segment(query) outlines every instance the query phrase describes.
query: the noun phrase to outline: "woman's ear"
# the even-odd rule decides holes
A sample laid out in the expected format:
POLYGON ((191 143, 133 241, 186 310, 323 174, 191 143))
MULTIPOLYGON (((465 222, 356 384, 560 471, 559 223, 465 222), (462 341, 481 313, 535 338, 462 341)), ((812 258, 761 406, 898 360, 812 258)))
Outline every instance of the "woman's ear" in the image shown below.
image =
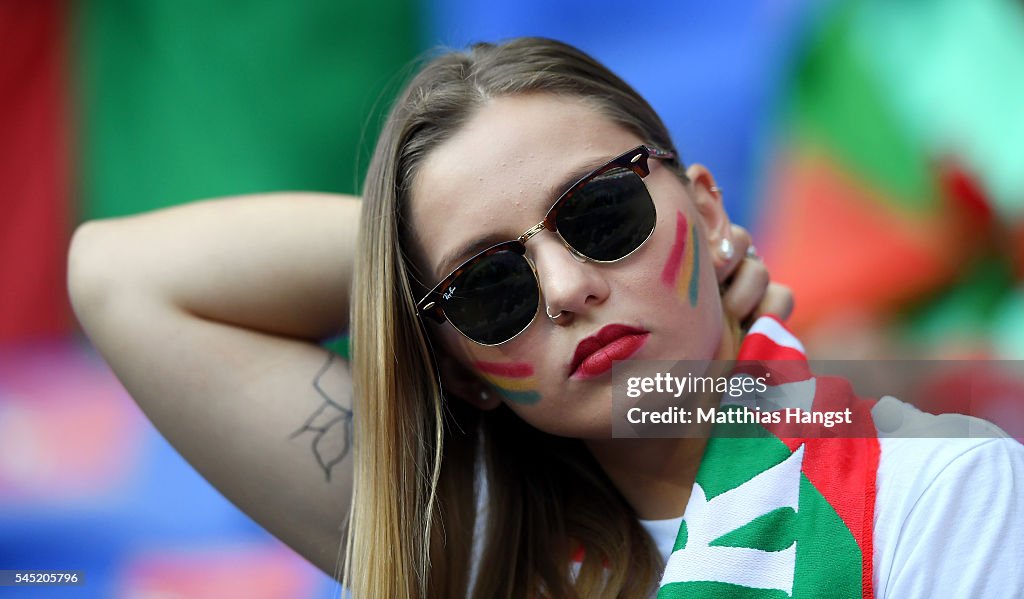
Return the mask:
POLYGON ((485 411, 497 408, 501 402, 500 396, 486 383, 482 381, 452 356, 443 353, 437 356, 437 361, 440 372, 443 393, 446 398, 457 398, 485 411))
POLYGON ((735 249, 731 234, 731 224, 722 202, 722 193, 709 170, 699 163, 689 166, 686 173, 695 203, 708 235, 707 243, 716 272, 720 281, 728 274, 724 271, 732 265, 735 249))

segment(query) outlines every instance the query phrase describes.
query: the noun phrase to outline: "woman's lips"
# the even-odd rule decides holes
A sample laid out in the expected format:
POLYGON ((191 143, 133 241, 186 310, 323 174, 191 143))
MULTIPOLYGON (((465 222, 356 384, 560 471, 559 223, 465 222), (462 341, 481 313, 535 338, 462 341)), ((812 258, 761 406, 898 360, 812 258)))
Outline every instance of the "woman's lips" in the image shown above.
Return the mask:
POLYGON ((613 324, 603 328, 595 335, 582 340, 577 347, 569 368, 570 378, 587 379, 600 376, 612 369, 613 361, 627 359, 638 351, 647 340, 649 332, 644 330, 619 324, 613 324))

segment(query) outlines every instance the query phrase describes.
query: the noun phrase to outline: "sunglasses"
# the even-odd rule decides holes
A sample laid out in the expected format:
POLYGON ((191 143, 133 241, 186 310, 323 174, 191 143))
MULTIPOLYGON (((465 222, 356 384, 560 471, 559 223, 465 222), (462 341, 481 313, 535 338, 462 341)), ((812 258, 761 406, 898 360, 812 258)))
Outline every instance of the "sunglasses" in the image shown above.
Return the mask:
POLYGON ((648 158, 673 159, 672 153, 641 145, 615 158, 577 181, 554 202, 541 222, 531 227, 516 239, 499 243, 484 250, 465 261, 439 282, 416 305, 418 316, 427 316, 439 323, 447 320, 465 337, 481 345, 494 346, 509 342, 528 328, 538 313, 541 291, 535 268, 526 255, 525 243, 542 230, 552 231, 575 256, 598 263, 612 263, 626 258, 642 246, 653 233, 657 215, 654 202, 643 180, 649 173, 648 158))

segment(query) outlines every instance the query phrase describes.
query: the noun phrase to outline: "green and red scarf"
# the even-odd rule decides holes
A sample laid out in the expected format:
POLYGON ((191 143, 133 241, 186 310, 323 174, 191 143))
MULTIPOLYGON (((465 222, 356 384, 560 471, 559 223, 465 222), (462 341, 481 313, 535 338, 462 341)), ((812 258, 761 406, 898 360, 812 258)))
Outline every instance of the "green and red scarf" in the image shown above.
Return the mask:
MULTIPOLYGON (((810 372, 802 345, 775 318, 763 317, 755 323, 741 345, 738 363, 767 363, 772 373, 767 394, 776 404, 814 411, 851 409, 853 424, 843 424, 824 431, 822 425, 778 424, 750 424, 742 436, 714 436, 709 439, 686 512, 660 584, 658 598, 746 598, 872 597, 872 536, 876 478, 880 450, 870 411, 875 402, 857 398, 847 380, 830 377, 816 377, 810 372)), ((748 406, 723 403, 722 409, 745 410, 748 406)))

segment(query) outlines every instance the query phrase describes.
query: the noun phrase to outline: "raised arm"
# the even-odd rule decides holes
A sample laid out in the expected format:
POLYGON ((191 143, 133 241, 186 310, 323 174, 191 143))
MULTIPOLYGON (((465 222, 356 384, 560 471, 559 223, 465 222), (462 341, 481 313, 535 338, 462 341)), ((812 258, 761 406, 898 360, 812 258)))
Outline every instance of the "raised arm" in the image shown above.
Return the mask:
POLYGON ((345 327, 360 207, 357 198, 325 194, 283 193, 199 202, 130 217, 87 222, 74 233, 69 256, 69 286, 73 307, 87 335, 158 430, 208 481, 257 522, 330 575, 334 574, 351 488, 351 382, 346 364, 317 344, 345 327))
MULTIPOLYGON (((351 488, 351 381, 346 364, 317 343, 345 328, 360 210, 358 198, 325 194, 283 193, 203 201, 130 217, 87 222, 74 233, 69 256, 69 286, 73 307, 87 335, 158 430, 204 477, 250 517, 331 576, 340 557, 341 527, 348 513, 351 488)), ((793 303, 787 289, 769 284, 767 271, 757 259, 742 260, 750 236, 736 227, 737 256, 718 273, 726 288, 726 308, 741 320, 766 310, 787 317, 793 303)))

